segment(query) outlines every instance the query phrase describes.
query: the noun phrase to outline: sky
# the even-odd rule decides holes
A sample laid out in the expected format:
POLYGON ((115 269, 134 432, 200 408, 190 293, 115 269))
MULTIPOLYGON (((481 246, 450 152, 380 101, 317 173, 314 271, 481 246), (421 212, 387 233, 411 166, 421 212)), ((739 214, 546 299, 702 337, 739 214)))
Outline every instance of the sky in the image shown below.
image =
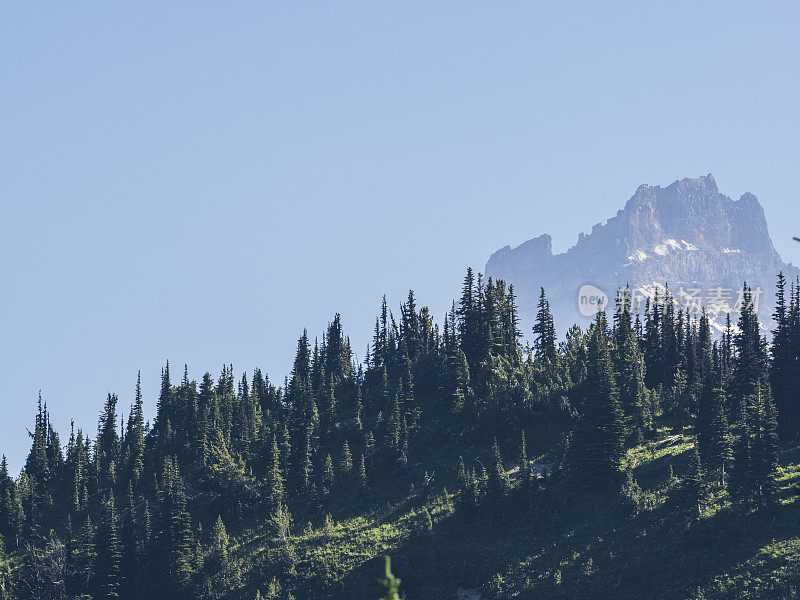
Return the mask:
POLYGON ((721 192, 735 198, 750 190, 762 201, 776 247, 785 260, 800 263, 800 178, 800 62, 800 4, 736 2, 607 3, 467 2, 194 2, 4 3, 0 4, 0 446, 16 472, 25 459, 39 389, 64 440, 71 419, 93 435, 106 393, 117 393, 126 414, 140 369, 149 416, 153 414, 161 369, 168 359, 177 380, 185 363, 196 380, 230 362, 238 373, 260 367, 281 384, 303 327, 317 337, 337 311, 361 359, 383 294, 396 308, 411 287, 441 322, 469 264, 481 271, 493 250, 550 232, 556 252, 568 249, 582 232, 614 215, 640 184, 666 185, 677 179, 713 173, 721 192))

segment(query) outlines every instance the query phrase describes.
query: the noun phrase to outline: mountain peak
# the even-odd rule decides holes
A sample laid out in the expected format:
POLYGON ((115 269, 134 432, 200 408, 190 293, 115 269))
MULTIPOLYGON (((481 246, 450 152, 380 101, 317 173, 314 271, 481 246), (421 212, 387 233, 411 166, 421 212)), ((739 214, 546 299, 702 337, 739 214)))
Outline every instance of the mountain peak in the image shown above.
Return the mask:
POLYGON ((763 210, 756 196, 748 192, 735 201, 719 192, 713 174, 678 180, 665 187, 641 185, 621 210, 604 224, 594 226, 590 234, 580 234, 577 244, 564 253, 553 255, 551 236, 542 235, 513 248, 507 246, 492 255, 486 265, 486 274, 513 284, 518 292, 524 320, 528 309, 532 321, 539 287, 545 287, 560 326, 568 326, 580 319, 576 301, 579 289, 587 283, 600 287, 612 298, 617 287, 626 283, 650 289, 667 281, 673 289, 683 286, 706 290, 718 287, 730 288, 733 299, 744 281, 763 290, 760 313, 764 321, 768 320, 774 289, 774 282, 778 272, 800 274, 795 268, 785 264, 773 247, 763 210))

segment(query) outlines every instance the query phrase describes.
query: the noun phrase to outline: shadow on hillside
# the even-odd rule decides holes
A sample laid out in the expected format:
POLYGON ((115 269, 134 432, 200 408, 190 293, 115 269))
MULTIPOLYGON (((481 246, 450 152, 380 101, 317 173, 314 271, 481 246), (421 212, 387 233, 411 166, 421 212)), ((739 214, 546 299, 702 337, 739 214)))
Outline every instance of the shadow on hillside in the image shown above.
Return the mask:
MULTIPOLYGON (((480 589, 483 598, 521 598, 612 598, 644 600, 692 598, 698 588, 706 588, 715 578, 735 571, 768 544, 796 537, 798 510, 792 505, 753 513, 725 509, 690 526, 680 515, 677 487, 672 489, 669 499, 652 510, 639 512, 635 517, 625 518, 615 500, 604 500, 597 496, 573 497, 562 503, 556 489, 541 492, 536 507, 529 511, 511 511, 504 526, 491 525, 487 516, 466 522, 459 513, 437 524, 432 535, 416 535, 391 553, 396 574, 404 580, 402 588, 409 600, 454 600, 457 589, 480 589)), ((314 598, 374 598, 375 579, 380 570, 380 558, 367 561, 347 575, 340 588, 314 598)), ((676 473, 683 472, 689 453, 678 455, 658 458, 641 477, 666 483, 670 461, 676 473)))

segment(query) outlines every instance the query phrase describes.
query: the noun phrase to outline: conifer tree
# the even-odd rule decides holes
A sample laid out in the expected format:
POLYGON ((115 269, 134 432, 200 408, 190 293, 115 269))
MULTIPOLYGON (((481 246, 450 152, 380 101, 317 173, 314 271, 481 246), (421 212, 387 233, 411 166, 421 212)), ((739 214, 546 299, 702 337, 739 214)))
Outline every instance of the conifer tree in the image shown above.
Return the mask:
POLYGON ((134 484, 139 482, 142 476, 144 467, 145 434, 144 427, 143 403, 141 387, 141 373, 139 372, 136 385, 134 402, 128 419, 124 446, 125 474, 134 484))
POLYGON ((314 486, 314 456, 312 432, 312 426, 308 426, 305 437, 303 441, 302 450, 300 457, 301 462, 300 473, 301 490, 307 495, 310 495, 314 486))
POLYGON ((648 297, 645 304, 645 321, 642 342, 643 355, 646 367, 646 377, 645 382, 647 387, 653 389, 663 383, 662 370, 661 335, 661 323, 662 309, 657 289, 652 300, 648 297))
POLYGON ((284 490, 285 486, 281 466, 280 453, 277 442, 277 438, 273 435, 269 460, 270 462, 268 469, 268 489, 270 505, 273 510, 284 498, 284 490))
POLYGON ((724 390, 720 387, 713 389, 711 402, 712 420, 708 437, 708 464, 711 469, 718 470, 720 474, 720 483, 724 485, 726 468, 733 460, 732 452, 731 437, 725 409, 726 403, 724 390))
POLYGON ((5 540, 6 547, 15 535, 16 529, 14 522, 15 513, 13 504, 14 488, 14 483, 8 472, 8 462, 4 454, 0 463, 0 544, 5 540))
POLYGON ((164 470, 161 509, 163 520, 163 532, 161 541, 163 561, 162 566, 166 568, 166 578, 172 595, 179 596, 183 593, 192 573, 192 559, 193 543, 190 516, 187 510, 185 487, 174 460, 169 457, 165 462, 164 470))
POLYGON ((481 358, 480 353, 480 304, 478 296, 478 290, 475 285, 475 277, 471 266, 467 270, 462 289, 462 293, 458 311, 458 330, 460 338, 460 345, 471 370, 476 368, 481 358))
POLYGON ((47 435, 46 416, 42 404, 41 391, 38 398, 38 407, 35 422, 34 430, 31 435, 32 439, 32 446, 25 463, 25 472, 34 484, 34 488, 38 485, 40 488, 46 484, 48 476, 47 453, 47 435))
POLYGON ((503 464, 498 444, 495 437, 492 447, 492 463, 489 480, 490 492, 495 499, 499 499, 506 496, 510 488, 510 480, 503 464))
MULTIPOLYGON (((662 381, 663 385, 674 388, 681 386, 676 385, 676 379, 681 363, 681 344, 680 336, 682 328, 675 316, 675 300, 668 288, 665 288, 664 296, 663 313, 660 320, 661 326, 660 340, 661 344, 660 353, 661 353, 662 381)), ((669 407, 671 412, 675 413, 678 408, 677 404, 669 407)), ((685 371, 681 373, 685 379, 685 371)), ((677 399, 677 395, 672 396, 677 399)))
POLYGON ((95 579, 94 574, 95 563, 97 554, 95 543, 95 529, 93 524, 89 515, 87 514, 78 536, 72 553, 73 559, 72 572, 74 573, 73 580, 74 589, 71 591, 76 595, 92 593, 92 585, 95 579))
POLYGON ((618 489, 624 432, 623 416, 620 409, 602 313, 598 313, 590 339, 586 379, 583 385, 584 399, 582 411, 574 430, 568 456, 568 464, 573 482, 580 487, 598 489, 611 487, 618 489))
POLYGON ((715 403, 719 399, 716 395, 716 387, 721 384, 719 370, 713 361, 712 350, 710 343, 710 326, 707 314, 704 310, 701 316, 699 336, 700 342, 700 354, 698 358, 702 375, 701 389, 698 396, 695 426, 699 451, 702 460, 708 462, 712 451, 714 435, 714 419, 716 415, 716 408, 715 403))
POLYGON ((700 517, 702 508, 706 495, 706 485, 705 478, 701 464, 699 452, 696 443, 690 452, 690 458, 689 469, 682 486, 682 508, 685 514, 690 521, 695 521, 700 517))
POLYGON ((520 483, 523 503, 527 505, 530 502, 533 484, 533 475, 527 451, 527 446, 524 428, 521 433, 520 450, 520 483))
POLYGON ((359 487, 363 490, 367 487, 367 472, 365 459, 363 453, 359 455, 358 467, 357 465, 359 487))
POLYGON ((530 463, 528 458, 527 447, 524 428, 521 433, 520 452, 520 472, 523 480, 529 478, 531 469, 530 463))
POLYGON ((770 375, 775 404, 780 420, 779 432, 781 436, 788 437, 792 434, 796 433, 800 424, 800 413, 796 397, 796 386, 799 381, 793 381, 793 376, 796 369, 795 365, 798 361, 798 350, 796 342, 797 333, 792 323, 793 299, 787 305, 786 292, 786 279, 782 272, 778 275, 775 310, 773 316, 776 326, 773 332, 771 351, 771 366, 770 375))
POLYGON ((109 495, 101 507, 101 513, 96 535, 96 560, 94 570, 95 583, 93 587, 100 598, 119 598, 119 572, 121 556, 113 495, 109 495))
POLYGON ((142 565, 139 561, 139 533, 137 523, 135 503, 132 486, 129 481, 128 492, 122 516, 120 528, 120 562, 119 573, 120 577, 119 596, 124 599, 136 599, 140 570, 142 565))
POLYGON ((322 469, 321 489, 322 489, 323 496, 327 496, 332 491, 335 481, 335 476, 334 472, 333 461, 330 454, 327 454, 324 461, 322 469))
POLYGON ((644 363, 638 347, 638 343, 631 319, 630 306, 630 289, 621 290, 617 301, 614 363, 619 392, 619 405, 625 416, 626 434, 632 442, 641 443, 649 427, 649 418, 646 402, 647 391, 644 380, 644 363))
POLYGON ((172 397, 173 393, 170 377, 169 361, 162 370, 161 383, 161 387, 157 404, 155 421, 153 425, 153 436, 162 451, 166 451, 171 441, 171 426, 170 421, 173 417, 172 397))
POLYGON ((738 436, 734 445, 733 452, 734 460, 730 478, 729 489, 732 498, 739 502, 749 502, 757 486, 753 468, 753 452, 754 434, 757 435, 758 425, 753 422, 755 399, 751 396, 740 399, 738 413, 740 417, 738 428, 738 436))
POLYGON ((218 515, 214 525, 212 529, 211 536, 212 549, 215 557, 220 565, 225 565, 228 559, 229 539, 222 517, 218 515))
MULTIPOLYGON (((139 529, 140 533, 140 537, 138 540, 138 556, 140 564, 147 568, 151 566, 154 555, 153 551, 154 539, 152 519, 149 502, 145 498, 141 511, 141 525, 139 529)), ((148 586, 144 585, 145 590, 148 586)))
POLYGON ((753 398, 757 395, 759 387, 766 381, 766 372, 767 362, 766 347, 760 335, 758 318, 755 311, 751 289, 745 284, 742 290, 742 303, 738 327, 739 331, 734 338, 735 354, 735 367, 731 384, 733 415, 734 422, 747 418, 738 409, 743 406, 753 402, 753 398))
POLYGON ((769 384, 764 384, 758 391, 757 397, 759 416, 759 431, 754 445, 753 468, 757 487, 759 502, 763 505, 775 504, 777 500, 777 485, 775 478, 779 460, 777 421, 776 409, 772 400, 769 384))
POLYGON ((556 339, 554 323, 549 304, 546 297, 544 288, 541 288, 535 323, 533 328, 535 353, 537 358, 546 360, 554 364, 556 360, 556 339))
POLYGON ((349 445, 347 440, 345 440, 342 448, 340 464, 340 471, 345 479, 352 477, 351 476, 353 471, 353 460, 349 445))
POLYGON ((271 523, 275 531, 283 556, 284 562, 292 566, 295 561, 295 555, 293 546, 291 542, 291 535, 292 517, 287 507, 283 504, 279 504, 273 513, 271 519, 271 523))

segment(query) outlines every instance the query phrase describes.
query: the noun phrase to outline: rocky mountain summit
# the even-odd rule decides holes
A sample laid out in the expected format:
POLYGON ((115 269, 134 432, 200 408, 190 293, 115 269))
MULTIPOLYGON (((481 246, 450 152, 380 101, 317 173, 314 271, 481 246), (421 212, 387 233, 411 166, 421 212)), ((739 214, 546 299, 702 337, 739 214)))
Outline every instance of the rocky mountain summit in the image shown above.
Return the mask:
POLYGON ((553 255, 551 237, 545 233, 514 248, 506 246, 489 257, 485 270, 486 275, 515 284, 524 330, 529 332, 536 310, 540 287, 544 287, 559 330, 563 331, 574 322, 585 324, 596 310, 597 303, 613 303, 616 290, 627 285, 633 290, 634 302, 644 303, 644 298, 667 284, 681 308, 697 311, 702 304, 712 312, 714 326, 720 330, 728 312, 735 314, 744 281, 753 289, 761 322, 768 327, 773 306, 776 276, 781 271, 791 280, 800 275, 800 270, 782 260, 772 244, 763 209, 755 196, 747 192, 737 201, 719 193, 714 177, 710 174, 704 177, 680 180, 666 187, 641 185, 621 210, 604 224, 596 224, 589 235, 581 233, 576 244, 564 253, 553 255))

